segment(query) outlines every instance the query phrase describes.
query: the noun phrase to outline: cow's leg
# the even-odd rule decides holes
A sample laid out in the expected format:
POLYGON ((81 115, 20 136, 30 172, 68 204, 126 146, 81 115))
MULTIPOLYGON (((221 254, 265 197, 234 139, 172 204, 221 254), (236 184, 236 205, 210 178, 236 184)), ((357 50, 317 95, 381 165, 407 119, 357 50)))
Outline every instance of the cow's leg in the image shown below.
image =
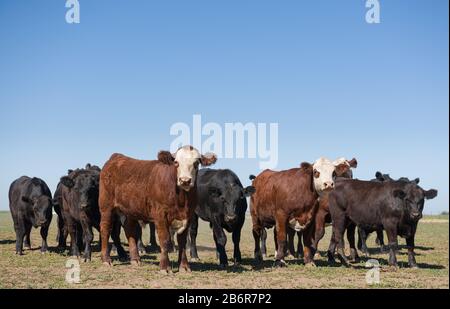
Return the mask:
POLYGON ((41 253, 43 253, 47 252, 48 248, 47 240, 48 232, 50 224, 50 222, 49 222, 40 228, 40 234, 42 239, 41 250, 40 248, 41 253))
POLYGON ((190 236, 190 253, 191 261, 198 261, 199 259, 197 251, 196 241, 198 230, 198 217, 194 212, 191 222, 189 230, 190 236))
POLYGON ((83 257, 83 261, 86 262, 90 262, 91 260, 91 250, 92 252, 91 244, 93 240, 93 233, 92 228, 88 223, 83 220, 81 224, 83 232, 84 252, 83 257))
POLYGON ((240 247, 240 242, 242 225, 240 226, 235 228, 232 233, 232 238, 234 246, 234 256, 233 254, 234 260, 234 265, 240 265, 241 261, 242 261, 240 247))
POLYGON ((181 234, 177 234, 178 252, 179 272, 191 272, 191 270, 187 259, 186 248, 187 238, 189 231, 187 227, 181 234))
POLYGON ((259 223, 254 223, 253 226, 252 233, 254 238, 255 246, 254 255, 256 263, 261 264, 263 260, 263 258, 260 245, 262 233, 263 233, 264 228, 259 225, 259 223))
POLYGON ((212 222, 214 240, 215 242, 217 251, 219 255, 219 260, 220 268, 224 269, 228 265, 228 261, 225 249, 227 238, 221 226, 216 222, 212 222))
POLYGON ((150 249, 149 247, 150 252, 159 251, 160 249, 157 243, 156 238, 156 231, 155 224, 152 222, 150 222, 149 227, 150 233, 149 238, 150 236, 150 249))
POLYGON ((141 254, 145 254, 146 252, 145 247, 142 240, 142 228, 139 223, 138 225, 137 223, 136 228, 137 242, 138 252, 141 254))
POLYGON ((328 252, 327 251, 329 262, 334 262, 334 252, 337 245, 337 254, 342 264, 349 267, 349 263, 344 251, 344 240, 343 238, 345 230, 346 224, 346 219, 342 216, 340 216, 333 221, 333 232, 332 241, 330 241, 330 246, 328 252))
POLYGON ((262 257, 266 257, 267 255, 267 249, 266 245, 267 237, 267 230, 264 228, 262 228, 261 231, 261 251, 262 257))
POLYGON ((316 215, 314 225, 314 235, 313 242, 312 246, 316 254, 314 258, 318 258, 317 254, 318 250, 318 244, 319 242, 323 237, 325 233, 325 217, 326 215, 319 211, 316 215))
POLYGON ((286 233, 287 225, 288 218, 286 216, 282 215, 278 215, 276 219, 276 234, 277 243, 278 247, 274 266, 277 267, 281 267, 286 266, 286 262, 284 260, 286 251, 287 241, 287 237, 286 233))
POLYGON ((124 230, 128 241, 130 256, 131 264, 134 265, 139 265, 140 263, 140 258, 137 245, 137 238, 138 240, 137 231, 138 221, 129 217, 127 217, 124 223, 124 230))
POLYGON ((121 226, 122 226, 120 221, 118 217, 115 217, 113 221, 111 235, 112 241, 113 239, 113 244, 114 246, 120 261, 124 261, 128 260, 128 255, 122 245, 120 239, 121 226))
MULTIPOLYGON (((315 266, 314 259, 313 261, 314 257, 316 251, 313 245, 313 236, 315 232, 315 227, 314 225, 310 225, 303 231, 302 232, 304 246, 303 249, 304 261, 305 265, 310 266, 315 266)), ((303 241, 299 238, 299 242, 303 241)))
POLYGON ((298 240, 297 247, 296 258, 303 258, 304 256, 304 250, 302 238, 303 238, 303 233, 304 232, 301 231, 297 232, 298 240))
POLYGON ((287 229, 287 244, 288 254, 294 257, 295 257, 296 253, 294 248, 295 234, 296 234, 295 230, 294 230, 288 226, 287 229))
POLYGON ((273 234, 274 240, 275 251, 274 256, 276 257, 278 250, 277 232, 277 230, 276 225, 273 230, 273 234))
POLYGON ((367 247, 367 232, 363 229, 358 227, 358 242, 357 247, 366 257, 369 255, 369 251, 367 247))
POLYGON ((353 262, 358 263, 360 260, 357 250, 355 246, 355 238, 356 226, 354 223, 350 223, 347 227, 347 239, 349 243, 350 251, 350 260, 353 262))
POLYGON ((14 220, 14 225, 16 236, 16 254, 21 255, 23 255, 23 242, 26 231, 26 229, 24 221, 19 219, 15 219, 17 220, 14 220))
POLYGON ((26 248, 31 250, 31 244, 30 237, 32 226, 30 223, 25 223, 25 231, 24 242, 23 246, 26 248))
POLYGON ((171 241, 170 235, 169 225, 166 218, 162 218, 155 222, 160 245, 161 249, 160 258, 160 269, 161 273, 165 273, 166 274, 171 272, 169 263, 170 263, 168 254, 171 241))
MULTIPOLYGON (((110 255, 110 251, 108 247, 109 243, 109 238, 111 234, 113 222, 113 218, 112 209, 104 209, 106 210, 102 210, 101 215, 100 230, 101 238, 101 257, 103 264, 111 266, 112 264, 110 255)), ((119 235, 120 233, 120 226, 119 228, 119 235)), ((102 204, 101 200, 99 204, 102 204)))
POLYGON ((383 229, 378 229, 376 232, 377 235, 376 242, 380 247, 380 251, 381 253, 385 253, 388 250, 385 245, 384 240, 383 229))
POLYGON ((77 231, 77 224, 69 215, 65 220, 70 236, 70 255, 73 257, 78 257, 79 255, 79 248, 77 238, 77 234, 82 233, 79 231, 77 231))
POLYGON ((57 218, 58 231, 57 238, 58 248, 64 249, 66 246, 67 233, 67 229, 65 227, 64 221, 62 217, 59 214, 57 218))
POLYGON ((411 236, 406 238, 406 242, 408 251, 408 265, 412 268, 418 268, 415 258, 415 254, 414 250, 415 246, 415 233, 417 225, 413 228, 413 233, 412 231, 411 236))
POLYGON ((389 265, 395 267, 399 266, 397 264, 396 252, 398 247, 397 230, 397 224, 391 224, 385 227, 385 228, 388 238, 389 244, 389 265))

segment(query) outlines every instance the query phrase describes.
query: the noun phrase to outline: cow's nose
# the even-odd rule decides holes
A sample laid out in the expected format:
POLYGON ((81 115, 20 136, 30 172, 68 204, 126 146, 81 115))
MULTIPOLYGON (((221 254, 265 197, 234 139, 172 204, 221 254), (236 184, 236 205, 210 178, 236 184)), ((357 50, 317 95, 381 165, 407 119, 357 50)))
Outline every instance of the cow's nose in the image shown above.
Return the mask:
POLYGON ((236 215, 232 214, 233 215, 226 215, 226 221, 232 221, 236 219, 236 215))
POLYGON ((180 177, 179 180, 180 184, 184 186, 187 186, 191 184, 191 178, 185 177, 180 177))

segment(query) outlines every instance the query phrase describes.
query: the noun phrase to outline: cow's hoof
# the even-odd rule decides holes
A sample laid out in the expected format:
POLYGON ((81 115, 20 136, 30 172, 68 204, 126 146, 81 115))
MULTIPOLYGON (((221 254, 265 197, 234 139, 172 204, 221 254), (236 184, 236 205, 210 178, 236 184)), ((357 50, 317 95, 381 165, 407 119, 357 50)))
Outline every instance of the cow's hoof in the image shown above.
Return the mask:
POLYGON ((49 251, 46 250, 42 251, 39 252, 44 255, 49 251))
POLYGON ((131 260, 130 264, 133 266, 140 266, 141 264, 140 260, 131 260))
POLYGON ((276 268, 287 267, 287 265, 285 261, 283 260, 276 260, 274 263, 274 267, 276 268))
POLYGON ((315 263, 313 262, 307 262, 305 265, 305 267, 312 268, 316 268, 317 267, 315 263))
POLYGON ((180 267, 178 271, 180 273, 191 273, 191 269, 189 267, 185 266, 184 267, 180 267))
POLYGON ((414 264, 415 265, 410 265, 408 266, 412 269, 419 269, 418 265, 414 264))
POLYGON ((260 256, 264 259, 267 258, 267 254, 263 253, 265 254, 263 254, 260 256))
POLYGON ((226 269, 228 265, 226 264, 219 264, 219 269, 221 270, 225 270, 226 269))
POLYGON ((314 256, 314 259, 320 259, 321 257, 320 253, 318 252, 316 252, 314 256))
POLYGON ((16 251, 15 254, 20 256, 24 255, 24 253, 20 251, 16 251))
POLYGON ((241 266, 241 262, 239 261, 234 261, 233 266, 235 267, 237 267, 241 266))
POLYGON ((88 263, 91 262, 91 258, 84 258, 83 261, 84 263, 88 263))
POLYGON ((288 254, 285 258, 290 260, 295 259, 295 256, 291 254, 288 254))
POLYGON ((80 257, 77 255, 72 255, 71 254, 70 259, 77 259, 80 257))
POLYGON ((107 267, 110 268, 112 267, 112 265, 111 261, 105 261, 101 263, 103 264, 102 265, 107 267))
POLYGON ((200 258, 196 257, 197 258, 191 258, 190 261, 193 262, 200 262, 200 258))
POLYGON ((170 269, 161 269, 160 272, 160 274, 165 275, 167 275, 172 274, 172 270, 170 269))

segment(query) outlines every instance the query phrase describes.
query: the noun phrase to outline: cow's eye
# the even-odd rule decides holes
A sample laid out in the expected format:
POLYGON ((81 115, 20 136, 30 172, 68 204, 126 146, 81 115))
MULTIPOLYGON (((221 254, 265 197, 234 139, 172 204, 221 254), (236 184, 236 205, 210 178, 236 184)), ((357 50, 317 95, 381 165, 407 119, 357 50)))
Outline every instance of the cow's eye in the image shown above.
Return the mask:
POLYGON ((176 167, 180 166, 179 165, 179 162, 178 161, 174 161, 175 168, 176 167))
POLYGON ((335 178, 336 178, 337 175, 336 172, 333 172, 332 177, 335 178))
POLYGON ((319 178, 320 176, 320 172, 315 169, 314 168, 313 174, 314 178, 319 178))
POLYGON ((194 164, 194 168, 198 168, 199 164, 199 161, 195 161, 194 164))

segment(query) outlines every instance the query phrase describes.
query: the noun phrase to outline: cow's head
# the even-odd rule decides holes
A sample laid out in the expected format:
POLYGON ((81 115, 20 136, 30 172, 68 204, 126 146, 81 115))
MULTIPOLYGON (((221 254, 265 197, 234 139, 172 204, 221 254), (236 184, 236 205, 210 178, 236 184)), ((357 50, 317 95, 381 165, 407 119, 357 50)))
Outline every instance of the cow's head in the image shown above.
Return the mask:
POLYGON ((47 223, 48 213, 51 212, 52 206, 52 199, 44 194, 39 196, 31 197, 22 196, 22 201, 30 205, 33 212, 34 217, 34 221, 33 223, 34 227, 42 226, 47 223))
POLYGON ((342 164, 345 164, 350 168, 346 169, 341 169, 343 168, 336 169, 336 176, 338 177, 349 178, 349 179, 353 178, 353 175, 352 168, 356 168, 357 166, 357 160, 354 158, 350 160, 348 160, 342 157, 342 158, 337 159, 332 163, 336 166, 338 166, 342 164))
POLYGON ((74 201, 80 206, 80 209, 87 209, 97 205, 98 201, 99 187, 99 173, 95 171, 80 170, 75 173, 68 176, 65 176, 60 179, 61 184, 72 190, 76 193, 74 197, 78 201, 74 201))
POLYGON ((219 186, 211 186, 208 188, 210 197, 212 204, 223 205, 224 213, 224 219, 227 224, 233 224, 237 218, 237 207, 241 201, 255 192, 255 188, 251 186, 244 188, 239 184, 232 182, 225 182, 219 186))
POLYGON ((167 152, 161 152, 158 154, 158 158, 161 162, 166 163, 174 164, 177 170, 177 185, 182 189, 187 192, 194 187, 198 170, 200 164, 203 166, 208 166, 214 164, 217 160, 217 156, 212 153, 208 153, 204 155, 200 154, 198 150, 191 146, 184 146, 179 148, 176 152, 169 157, 167 152))
POLYGON ((438 192, 434 189, 426 190, 422 189, 414 180, 412 181, 404 182, 404 186, 400 189, 395 189, 393 192, 394 197, 400 200, 403 206, 403 208, 408 219, 412 221, 418 221, 422 216, 424 205, 425 199, 432 199, 436 197, 438 192))
POLYGON ((382 172, 378 171, 375 174, 375 179, 372 179, 372 181, 384 182, 387 181, 394 181, 394 179, 389 176, 391 175, 387 174, 383 174, 382 172))
POLYGON ((334 189, 335 184, 334 182, 337 175, 342 175, 346 173, 350 170, 350 165, 345 162, 333 162, 326 158, 320 157, 313 165, 313 177, 314 187, 316 191, 319 195, 324 192, 328 192, 334 189))

